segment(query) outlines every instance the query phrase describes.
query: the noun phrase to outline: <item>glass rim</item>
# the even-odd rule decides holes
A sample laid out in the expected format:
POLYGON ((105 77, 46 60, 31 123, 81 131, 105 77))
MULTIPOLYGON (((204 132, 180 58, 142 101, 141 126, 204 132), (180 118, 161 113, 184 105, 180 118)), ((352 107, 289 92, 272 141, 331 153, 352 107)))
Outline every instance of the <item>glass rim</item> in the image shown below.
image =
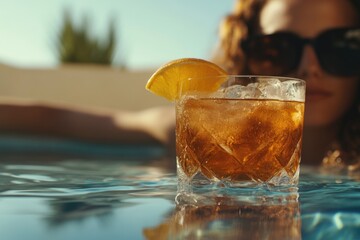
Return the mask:
POLYGON ((300 87, 295 96, 274 96, 250 97, 244 97, 238 99, 257 99, 280 100, 305 102, 306 82, 305 80, 299 78, 283 76, 261 75, 240 75, 230 74, 226 75, 205 75, 196 77, 188 78, 184 81, 181 81, 178 90, 179 96, 192 96, 211 95, 219 91, 227 89, 232 86, 238 85, 241 86, 246 86, 253 83, 267 82, 271 83, 271 80, 276 80, 282 83, 288 82, 292 85, 296 85, 300 87), (213 91, 208 91, 207 89, 195 88, 198 86, 197 81, 205 82, 215 80, 217 83, 213 91), (185 84, 185 90, 183 93, 183 87, 185 84), (300 90, 302 87, 303 91, 300 90))
POLYGON ((248 79, 255 78, 275 78, 280 80, 281 81, 289 80, 293 80, 306 84, 306 81, 302 79, 295 77, 285 76, 267 75, 255 75, 247 74, 243 75, 233 74, 228 74, 226 75, 207 75, 196 77, 189 77, 185 80, 199 79, 210 78, 221 78, 226 77, 227 79, 234 78, 250 78, 248 79))

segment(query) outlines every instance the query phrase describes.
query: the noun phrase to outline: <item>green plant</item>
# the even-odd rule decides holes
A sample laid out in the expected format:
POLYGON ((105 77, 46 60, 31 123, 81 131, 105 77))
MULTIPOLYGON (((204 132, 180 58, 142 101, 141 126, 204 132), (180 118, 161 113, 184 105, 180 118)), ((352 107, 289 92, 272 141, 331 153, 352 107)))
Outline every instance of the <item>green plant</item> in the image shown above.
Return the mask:
POLYGON ((116 46, 116 39, 115 22, 111 21, 108 29, 108 33, 105 39, 97 39, 91 36, 89 30, 89 23, 88 18, 84 18, 82 23, 78 28, 74 23, 69 13, 66 10, 58 36, 58 40, 56 46, 58 58, 61 63, 91 63, 108 65, 112 64, 116 46))

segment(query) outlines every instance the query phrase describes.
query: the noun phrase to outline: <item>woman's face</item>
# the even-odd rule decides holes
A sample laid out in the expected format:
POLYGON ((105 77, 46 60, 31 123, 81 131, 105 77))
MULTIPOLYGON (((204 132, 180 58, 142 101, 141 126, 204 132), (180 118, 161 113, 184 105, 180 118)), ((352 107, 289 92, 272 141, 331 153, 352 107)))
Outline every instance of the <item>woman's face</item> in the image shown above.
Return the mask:
MULTIPOLYGON (((270 0, 264 7, 260 15, 260 26, 262 33, 269 34, 280 31, 290 31, 306 38, 313 38, 323 31, 337 27, 345 27, 354 26, 357 22, 357 14, 349 1, 341 0, 270 0)), ((338 122, 354 101, 359 86, 359 77, 340 77, 329 74, 321 68, 314 50, 311 46, 305 46, 300 64, 293 76, 306 80, 307 88, 305 114, 305 126, 328 126, 338 122)))

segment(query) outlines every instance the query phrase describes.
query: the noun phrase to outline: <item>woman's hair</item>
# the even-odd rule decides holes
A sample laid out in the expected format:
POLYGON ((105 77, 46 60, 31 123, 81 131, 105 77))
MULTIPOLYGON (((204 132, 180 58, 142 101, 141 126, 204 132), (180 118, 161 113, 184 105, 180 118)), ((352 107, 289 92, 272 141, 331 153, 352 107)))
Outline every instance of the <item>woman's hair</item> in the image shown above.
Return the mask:
POLYGON ((259 30, 259 19, 260 11, 268 0, 236 0, 233 12, 225 17, 220 26, 219 33, 219 46, 214 60, 231 74, 247 74, 246 63, 246 57, 240 47, 241 41, 259 30))
MULTIPOLYGON (((234 11, 225 17, 220 26, 219 31, 219 44, 214 61, 228 71, 229 74, 249 74, 246 65, 246 57, 241 49, 240 45, 241 41, 254 34, 259 32, 259 16, 263 7, 270 0, 236 0, 235 2, 234 11)), ((360 159, 360 90, 359 88, 354 104, 344 118, 344 123, 338 137, 338 143, 341 149, 345 152, 349 159, 360 159)), ((351 2, 358 13, 360 19, 360 0, 347 0, 351 2)))

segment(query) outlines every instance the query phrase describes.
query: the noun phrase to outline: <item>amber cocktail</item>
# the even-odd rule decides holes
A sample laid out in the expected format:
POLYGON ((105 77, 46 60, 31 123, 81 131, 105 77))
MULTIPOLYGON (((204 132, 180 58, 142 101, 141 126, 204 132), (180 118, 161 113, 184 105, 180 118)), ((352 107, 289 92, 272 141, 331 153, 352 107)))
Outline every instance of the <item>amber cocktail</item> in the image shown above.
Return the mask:
MULTIPOLYGON (((274 77, 240 76, 229 76, 229 78, 216 93, 188 92, 179 99, 176 104, 177 123, 176 128, 177 166, 180 192, 192 192, 194 188, 211 185, 217 187, 243 187, 263 184, 271 186, 294 185, 298 183, 301 152, 305 90, 305 81, 298 79, 274 77)), ((196 84, 197 79, 189 79, 186 84, 196 84)))

